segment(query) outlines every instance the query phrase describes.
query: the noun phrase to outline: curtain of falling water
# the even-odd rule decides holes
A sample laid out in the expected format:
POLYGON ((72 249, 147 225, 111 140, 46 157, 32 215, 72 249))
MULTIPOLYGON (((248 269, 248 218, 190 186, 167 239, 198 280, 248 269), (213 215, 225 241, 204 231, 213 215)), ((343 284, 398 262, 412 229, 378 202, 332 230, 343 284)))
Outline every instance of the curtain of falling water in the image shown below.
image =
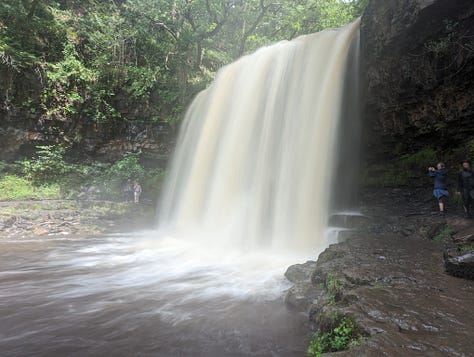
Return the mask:
POLYGON ((175 237, 187 239, 199 239, 210 246, 222 246, 228 249, 267 249, 294 252, 305 250, 322 250, 326 245, 325 235, 338 145, 336 144, 340 127, 346 74, 350 56, 357 56, 353 42, 359 39, 359 20, 341 29, 325 31, 266 47, 221 69, 211 86, 196 97, 189 109, 182 127, 171 169, 160 205, 159 225, 175 237))

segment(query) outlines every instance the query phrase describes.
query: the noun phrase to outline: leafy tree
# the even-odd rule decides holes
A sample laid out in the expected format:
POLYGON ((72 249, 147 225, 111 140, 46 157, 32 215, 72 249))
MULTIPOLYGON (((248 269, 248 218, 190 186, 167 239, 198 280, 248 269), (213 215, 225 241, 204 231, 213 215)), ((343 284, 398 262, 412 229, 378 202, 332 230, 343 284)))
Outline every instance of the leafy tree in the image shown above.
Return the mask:
POLYGON ((78 121, 159 120, 177 121, 192 98, 211 81, 218 69, 244 54, 276 41, 293 38, 300 35, 346 24, 361 14, 367 0, 297 0, 290 2, 271 0, 122 0, 109 1, 88 0, 3 0, 0 4, 0 73, 5 80, 0 86, 1 100, 5 108, 22 108, 42 120, 78 121), (31 81, 36 76, 37 84, 26 91, 21 83, 31 81), (135 108, 132 114, 129 108, 135 108))

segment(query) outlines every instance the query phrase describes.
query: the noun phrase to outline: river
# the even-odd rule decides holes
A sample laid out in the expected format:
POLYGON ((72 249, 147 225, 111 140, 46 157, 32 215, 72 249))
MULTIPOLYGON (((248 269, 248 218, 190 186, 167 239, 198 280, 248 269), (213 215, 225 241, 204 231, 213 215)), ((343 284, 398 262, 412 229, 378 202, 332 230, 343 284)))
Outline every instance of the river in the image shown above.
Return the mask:
POLYGON ((63 239, 4 240, 0 242, 0 354, 4 356, 94 356, 102 355, 125 356, 136 355, 171 356, 304 356, 308 340, 306 325, 307 318, 287 310, 281 298, 288 284, 283 277, 284 269, 291 263, 288 259, 256 253, 244 255, 228 254, 166 237, 158 238, 154 232, 93 238, 63 239))

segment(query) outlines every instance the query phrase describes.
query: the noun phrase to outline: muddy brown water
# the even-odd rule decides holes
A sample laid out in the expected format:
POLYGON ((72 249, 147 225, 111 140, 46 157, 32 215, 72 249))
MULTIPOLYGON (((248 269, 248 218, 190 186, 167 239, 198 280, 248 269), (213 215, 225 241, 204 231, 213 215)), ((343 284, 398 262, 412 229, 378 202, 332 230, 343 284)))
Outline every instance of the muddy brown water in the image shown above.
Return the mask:
POLYGON ((173 241, 158 242, 153 239, 134 236, 109 236, 111 237, 79 239, 6 240, 0 241, 0 356, 97 356, 101 355, 128 356, 303 356, 308 343, 306 317, 287 311, 281 297, 282 293, 288 286, 282 275, 287 263, 262 262, 258 257, 219 256, 215 259, 198 250, 173 241))

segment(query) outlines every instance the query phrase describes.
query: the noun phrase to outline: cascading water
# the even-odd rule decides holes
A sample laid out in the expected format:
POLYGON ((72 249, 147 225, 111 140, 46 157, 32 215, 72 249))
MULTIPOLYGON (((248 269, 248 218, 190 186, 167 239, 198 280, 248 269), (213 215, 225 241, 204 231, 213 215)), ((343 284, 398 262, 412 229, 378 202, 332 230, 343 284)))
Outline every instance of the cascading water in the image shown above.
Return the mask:
POLYGON ((160 211, 160 226, 168 228, 173 236, 189 239, 202 239, 214 245, 251 250, 266 248, 282 251, 311 251, 312 255, 327 246, 324 233, 327 225, 331 189, 339 151, 338 138, 342 114, 348 114, 343 105, 343 97, 347 97, 347 85, 352 85, 356 93, 357 83, 346 81, 348 70, 358 56, 359 20, 342 29, 328 30, 264 48, 222 69, 211 86, 197 96, 186 115, 160 211))
POLYGON ((309 255, 313 258, 326 246, 325 230, 331 199, 331 186, 345 187, 352 170, 333 179, 334 170, 341 161, 352 157, 353 152, 340 144, 358 131, 346 122, 341 126, 341 118, 353 118, 356 102, 350 99, 357 85, 352 79, 357 58, 359 23, 355 22, 342 30, 329 30, 265 48, 223 69, 209 89, 201 93, 192 104, 184 123, 161 208, 159 231, 93 238, 55 238, 0 240, 0 354, 9 356, 44 355, 128 356, 137 354, 155 356, 300 356, 305 354, 307 344, 306 317, 287 311, 280 297, 289 286, 282 273, 286 267, 309 255))

